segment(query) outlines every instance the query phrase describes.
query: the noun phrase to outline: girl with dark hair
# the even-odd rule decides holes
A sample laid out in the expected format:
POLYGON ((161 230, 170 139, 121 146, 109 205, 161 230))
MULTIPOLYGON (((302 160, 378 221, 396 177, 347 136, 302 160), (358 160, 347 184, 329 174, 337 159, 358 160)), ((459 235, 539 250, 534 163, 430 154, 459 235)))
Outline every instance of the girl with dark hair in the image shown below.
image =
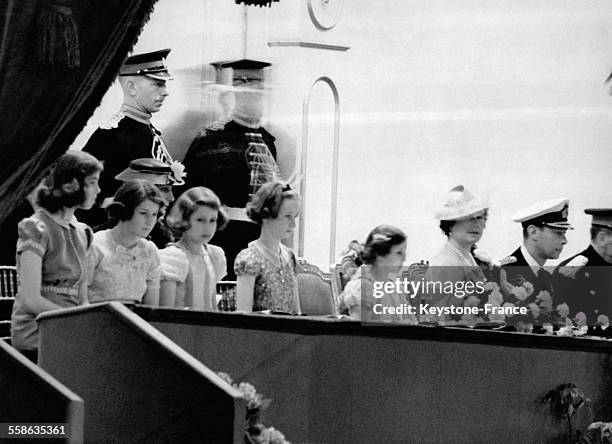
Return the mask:
POLYGON ((38 330, 35 317, 45 311, 78 305, 86 302, 86 270, 87 256, 92 243, 93 233, 89 227, 77 221, 74 215, 75 209, 91 209, 100 190, 98 182, 103 166, 95 157, 81 151, 68 151, 57 160, 45 179, 44 186, 38 191, 37 204, 40 208, 32 216, 21 221, 18 226, 17 257, 17 267, 19 275, 19 288, 13 308, 11 327, 12 345, 34 358, 38 347, 38 330))
POLYGON ((217 195, 210 189, 203 187, 195 187, 187 190, 176 200, 166 219, 166 223, 180 239, 159 252, 162 263, 162 272, 160 298, 160 305, 171 307, 186 307, 202 310, 216 310, 216 285, 227 273, 227 264, 225 254, 222 248, 208 243, 218 230, 223 229, 227 223, 228 218, 217 195))
POLYGON ((247 215, 261 226, 261 236, 256 240, 249 243, 248 248, 241 251, 236 258, 234 269, 237 276, 237 287, 236 304, 237 310, 250 311, 272 310, 300 314, 300 309, 297 291, 296 270, 296 261, 293 251, 280 242, 291 236, 296 225, 295 221, 298 215, 300 202, 299 195, 286 184, 277 181, 263 184, 247 205, 247 215))
POLYGON ((90 302, 98 302, 116 300, 124 302, 135 302, 158 306, 160 282, 160 263, 157 247, 150 241, 146 239, 156 223, 159 212, 164 202, 158 189, 148 181, 137 180, 124 183, 116 192, 112 202, 107 209, 109 218, 116 220, 116 225, 111 229, 103 230, 95 233, 90 263, 90 280, 88 294, 90 302))
POLYGON ((401 294, 395 291, 382 291, 386 282, 398 277, 406 256, 406 236, 400 229, 390 225, 379 225, 370 232, 360 253, 360 259, 364 265, 352 277, 341 296, 341 304, 347 307, 352 318, 365 321, 390 321, 412 323, 417 323, 416 317, 408 313, 399 313, 397 308, 401 309, 408 305, 408 300, 401 294))

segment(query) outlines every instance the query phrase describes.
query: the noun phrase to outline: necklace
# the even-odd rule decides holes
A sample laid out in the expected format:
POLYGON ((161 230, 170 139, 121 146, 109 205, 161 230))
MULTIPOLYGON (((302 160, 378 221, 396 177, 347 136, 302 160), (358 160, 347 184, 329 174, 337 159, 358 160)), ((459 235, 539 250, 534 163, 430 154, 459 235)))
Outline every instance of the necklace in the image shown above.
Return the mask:
POLYGON ((132 243, 128 243, 121 234, 120 232, 119 225, 118 225, 111 229, 111 235, 113 239, 114 239, 116 243, 127 249, 130 249, 137 245, 138 241, 137 239, 132 243))
POLYGON ((466 257, 462 251, 451 241, 450 242, 450 239, 448 243, 450 248, 466 265, 471 266, 478 266, 471 254, 472 253, 468 253, 469 257, 466 257))
POLYGON ((283 263, 282 256, 282 250, 280 244, 277 253, 269 247, 261 240, 257 240, 257 244, 261 250, 268 259, 275 265, 282 267, 283 263))
POLYGON ((203 249, 201 244, 194 244, 186 242, 182 237, 178 242, 179 243, 191 254, 196 255, 202 255, 202 251, 203 249))

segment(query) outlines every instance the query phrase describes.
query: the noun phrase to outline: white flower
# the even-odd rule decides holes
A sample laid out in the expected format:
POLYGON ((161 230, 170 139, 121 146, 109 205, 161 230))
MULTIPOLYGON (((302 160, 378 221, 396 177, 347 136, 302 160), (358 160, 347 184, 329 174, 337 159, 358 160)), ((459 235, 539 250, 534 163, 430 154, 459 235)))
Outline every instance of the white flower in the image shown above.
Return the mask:
POLYGON ((566 303, 562 303, 557 306, 556 309, 559 315, 560 316, 564 318, 568 316, 570 311, 569 307, 566 303))
POLYGON ((499 291, 500 289, 499 285, 494 281, 489 281, 485 283, 483 287, 485 291, 493 291, 491 292, 499 291))
POLYGON ((540 313, 540 308, 537 304, 533 303, 530 303, 528 306, 534 318, 536 318, 540 313))
POLYGON ((488 253, 483 251, 479 249, 477 249, 473 251, 473 253, 474 257, 492 266, 496 266, 495 265, 499 266, 501 262, 497 261, 493 260, 493 259, 488 253))
POLYGON ((489 294, 488 298, 488 302, 493 305, 498 306, 502 304, 503 302, 503 296, 500 291, 493 291, 489 294))
POLYGON ((575 315, 574 319, 578 326, 582 326, 586 325, 587 321, 587 317, 585 313, 583 312, 579 312, 575 315))
POLYGON ((532 295, 534 290, 533 284, 531 282, 527 281, 523 282, 522 286, 527 292, 527 297, 532 295))
POLYGON ((528 297, 527 290, 522 286, 520 287, 513 287, 511 292, 519 301, 523 301, 524 300, 528 297))
POLYGON ((173 177, 176 185, 182 185, 186 182, 182 179, 188 175, 185 171, 185 166, 181 162, 177 161, 172 161, 169 166, 172 172, 173 177))
POLYGON ((588 326, 586 325, 582 325, 584 326, 580 326, 575 332, 576 337, 577 336, 581 336, 586 335, 588 331, 588 326))
POLYGON ((602 326, 602 329, 606 329, 610 326, 609 318, 605 315, 602 314, 597 317, 597 324, 602 326))
POLYGON ((480 299, 477 297, 473 295, 471 295, 465 299, 464 302, 464 306, 469 307, 477 307, 479 304, 480 303, 480 299))

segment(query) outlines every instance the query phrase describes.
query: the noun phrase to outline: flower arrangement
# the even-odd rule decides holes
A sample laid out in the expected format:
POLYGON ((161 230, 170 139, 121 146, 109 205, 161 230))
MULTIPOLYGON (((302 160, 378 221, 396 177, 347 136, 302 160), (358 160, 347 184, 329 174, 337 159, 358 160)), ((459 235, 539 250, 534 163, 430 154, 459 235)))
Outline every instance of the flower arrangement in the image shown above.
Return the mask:
POLYGON ((560 385, 544 394, 540 399, 540 403, 547 406, 552 417, 558 422, 567 421, 568 428, 568 432, 564 437, 565 441, 571 443, 578 443, 582 442, 582 433, 574 427, 573 421, 579 410, 585 407, 590 413, 590 400, 585 396, 584 392, 573 383, 566 383, 560 385))
POLYGON ((240 392, 247 402, 246 415, 245 444, 292 444, 285 439, 284 435, 273 427, 265 427, 261 422, 261 413, 268 408, 272 399, 267 399, 257 392, 254 386, 245 382, 235 383, 227 373, 221 372, 217 372, 218 376, 240 392))
POLYGON ((567 421, 568 428, 568 432, 563 435, 560 442, 565 442, 573 444, 612 444, 612 422, 603 422, 599 421, 591 423, 584 433, 574 426, 573 422, 578 413, 582 408, 586 407, 586 411, 590 414, 590 399, 587 398, 582 390, 573 383, 566 383, 560 385, 546 393, 538 399, 539 403, 548 407, 549 412, 557 422, 567 421))

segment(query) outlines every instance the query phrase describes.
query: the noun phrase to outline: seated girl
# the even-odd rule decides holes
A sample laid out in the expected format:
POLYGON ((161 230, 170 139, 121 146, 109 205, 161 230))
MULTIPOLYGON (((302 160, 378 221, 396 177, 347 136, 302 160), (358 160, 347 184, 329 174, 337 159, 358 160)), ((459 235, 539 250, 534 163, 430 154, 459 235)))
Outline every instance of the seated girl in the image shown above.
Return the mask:
POLYGON ((11 320, 11 334, 13 346, 35 357, 38 346, 38 329, 35 319, 38 314, 50 310, 78 305, 86 302, 86 261, 93 237, 92 229, 76 220, 74 213, 77 208, 91 209, 99 192, 98 179, 103 168, 101 163, 91 155, 78 151, 69 151, 58 159, 45 180, 45 185, 38 191, 37 202, 39 209, 32 216, 21 221, 18 226, 17 257, 17 268, 20 278, 11 320))
POLYGON ((370 231, 359 257, 364 264, 351 278, 340 297, 341 304, 347 307, 352 318, 365 321, 393 321, 417 324, 416 315, 408 313, 401 312, 410 303, 405 294, 401 294, 396 291, 382 291, 385 282, 399 278, 402 265, 406 256, 406 235, 399 229, 390 225, 381 225, 370 231))
POLYGON ((208 243, 219 229, 223 229, 229 219, 221 207, 220 200, 214 192, 204 187, 195 187, 187 190, 177 199, 166 219, 167 226, 180 236, 179 240, 159 252, 162 263, 162 274, 160 296, 160 305, 171 307, 186 307, 202 310, 216 310, 216 285, 226 274, 227 265, 225 254, 222 248, 208 243))
POLYGON ((297 291, 296 268, 296 261, 293 251, 280 242, 290 237, 296 225, 295 220, 298 216, 300 203, 299 195, 284 183, 276 181, 263 184, 247 205, 247 215, 261 227, 261 233, 258 239, 249 243, 248 248, 241 251, 236 257, 234 268, 237 278, 236 308, 240 311, 252 311, 271 310, 299 314, 300 310, 297 291))
POLYGON ((159 212, 164 203, 158 189, 149 182, 142 180, 125 182, 117 191, 112 202, 107 209, 109 217, 117 222, 113 228, 96 232, 90 257, 90 280, 88 294, 90 302, 116 301, 144 303, 150 305, 157 305, 159 298, 160 263, 157 248, 152 242, 146 239, 156 223, 159 212))

